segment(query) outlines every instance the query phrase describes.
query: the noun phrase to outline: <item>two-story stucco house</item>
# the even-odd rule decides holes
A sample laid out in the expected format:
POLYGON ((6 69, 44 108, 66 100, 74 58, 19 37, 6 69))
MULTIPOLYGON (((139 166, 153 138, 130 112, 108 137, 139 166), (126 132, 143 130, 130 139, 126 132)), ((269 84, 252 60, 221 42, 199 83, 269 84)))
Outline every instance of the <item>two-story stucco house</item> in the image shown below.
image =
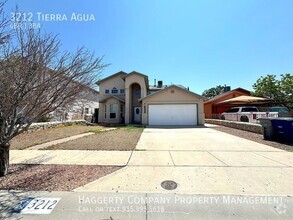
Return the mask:
POLYGON ((204 124, 203 97, 190 91, 182 86, 170 85, 172 86, 164 86, 162 81, 158 81, 158 85, 149 86, 148 76, 134 71, 128 74, 122 71, 96 82, 99 86, 100 103, 99 104, 99 122, 106 123, 118 123, 152 125, 176 125, 189 126, 202 125, 204 124))

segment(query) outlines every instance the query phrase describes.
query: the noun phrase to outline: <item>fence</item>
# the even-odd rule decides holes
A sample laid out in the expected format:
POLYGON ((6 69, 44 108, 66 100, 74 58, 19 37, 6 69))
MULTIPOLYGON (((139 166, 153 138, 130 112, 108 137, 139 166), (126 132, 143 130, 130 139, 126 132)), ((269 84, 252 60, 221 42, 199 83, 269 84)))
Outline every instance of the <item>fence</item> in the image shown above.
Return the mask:
POLYGON ((255 112, 253 113, 235 113, 231 114, 227 113, 219 114, 214 114, 212 115, 212 119, 218 119, 230 121, 234 121, 247 122, 257 124, 259 123, 257 119, 259 118, 270 117, 277 117, 275 118, 282 116, 275 112, 255 112))
POLYGON ((216 124, 216 125, 220 125, 237 129, 248 131, 255 133, 261 134, 262 132, 262 126, 260 124, 256 124, 244 122, 230 121, 221 120, 217 119, 205 119, 205 123, 216 124))

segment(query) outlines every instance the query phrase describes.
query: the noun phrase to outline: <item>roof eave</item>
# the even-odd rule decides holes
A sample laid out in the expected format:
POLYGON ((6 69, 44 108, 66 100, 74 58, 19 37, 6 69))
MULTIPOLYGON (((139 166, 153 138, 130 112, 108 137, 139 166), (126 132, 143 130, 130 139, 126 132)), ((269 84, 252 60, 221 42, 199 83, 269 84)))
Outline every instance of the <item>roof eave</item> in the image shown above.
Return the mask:
POLYGON ((251 93, 251 91, 244 89, 240 87, 237 88, 218 95, 206 101, 205 100, 205 104, 212 102, 218 99, 219 98, 229 94, 233 92, 237 92, 239 90, 243 90, 244 92, 251 93))
POLYGON ((205 97, 199 95, 195 93, 188 90, 187 90, 175 85, 171 85, 171 86, 165 88, 149 95, 143 98, 139 99, 139 101, 141 101, 150 97, 158 94, 168 89, 173 87, 176 88, 177 88, 186 92, 190 94, 195 96, 200 99, 205 100, 205 97))
POLYGON ((112 78, 118 75, 124 75, 128 74, 122 71, 120 71, 103 79, 96 82, 97 85, 99 85, 103 82, 112 78))
POLYGON ((100 103, 101 101, 101 103, 106 101, 111 98, 117 99, 119 101, 125 103, 125 100, 122 99, 116 96, 112 96, 114 95, 107 97, 99 101, 100 103))

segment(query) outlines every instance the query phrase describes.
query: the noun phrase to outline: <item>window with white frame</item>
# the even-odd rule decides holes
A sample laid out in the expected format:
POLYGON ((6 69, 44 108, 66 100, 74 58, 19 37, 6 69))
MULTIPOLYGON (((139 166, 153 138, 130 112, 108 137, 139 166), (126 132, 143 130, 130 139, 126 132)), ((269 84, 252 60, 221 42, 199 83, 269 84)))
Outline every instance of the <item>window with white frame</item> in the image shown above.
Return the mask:
POLYGON ((110 93, 109 89, 106 89, 105 92, 105 94, 109 94, 110 93))
POLYGON ((125 92, 125 90, 124 89, 120 89, 120 94, 124 94, 125 92))
POLYGON ((117 108, 117 104, 110 104, 110 117, 111 119, 115 119, 116 118, 117 108))

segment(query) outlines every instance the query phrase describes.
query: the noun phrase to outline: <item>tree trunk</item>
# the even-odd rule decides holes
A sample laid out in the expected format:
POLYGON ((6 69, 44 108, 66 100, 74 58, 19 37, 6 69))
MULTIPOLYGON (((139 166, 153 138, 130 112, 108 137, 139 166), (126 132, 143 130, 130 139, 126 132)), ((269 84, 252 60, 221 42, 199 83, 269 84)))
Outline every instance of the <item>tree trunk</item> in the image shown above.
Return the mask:
POLYGON ((0 177, 7 175, 8 171, 9 163, 9 151, 10 145, 8 144, 4 145, 0 145, 0 177))

